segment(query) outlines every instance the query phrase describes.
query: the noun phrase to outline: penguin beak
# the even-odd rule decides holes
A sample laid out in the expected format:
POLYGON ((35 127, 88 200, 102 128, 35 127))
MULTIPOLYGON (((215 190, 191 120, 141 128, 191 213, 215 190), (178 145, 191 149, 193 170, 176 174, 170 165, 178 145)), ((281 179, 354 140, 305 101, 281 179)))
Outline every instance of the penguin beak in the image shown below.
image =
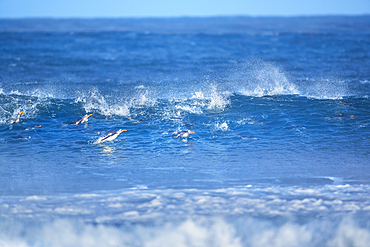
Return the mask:
POLYGON ((88 114, 88 117, 92 116, 92 114, 88 114))
POLYGON ((194 131, 190 131, 189 133, 196 133, 194 131))
POLYGON ((18 112, 21 114, 22 114, 25 112, 23 111, 18 112))
POLYGON ((120 132, 126 131, 128 130, 122 129, 120 129, 120 132))

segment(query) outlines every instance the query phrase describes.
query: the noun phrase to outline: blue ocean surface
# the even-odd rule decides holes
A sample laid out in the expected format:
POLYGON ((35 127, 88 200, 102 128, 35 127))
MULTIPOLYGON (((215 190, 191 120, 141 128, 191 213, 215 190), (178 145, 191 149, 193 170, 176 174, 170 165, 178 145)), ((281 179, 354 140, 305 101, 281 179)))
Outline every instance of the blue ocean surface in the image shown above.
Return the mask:
POLYGON ((272 17, 239 17, 102 19, 0 19, 0 246, 230 246, 234 247, 303 246, 369 246, 370 240, 370 16, 272 17), (125 129, 116 139, 100 143, 96 141, 107 132, 125 129), (77 125, 72 122, 92 113, 86 122, 77 125), (187 137, 177 137, 179 131, 194 131, 187 137), (19 122, 11 123, 21 111, 19 122))

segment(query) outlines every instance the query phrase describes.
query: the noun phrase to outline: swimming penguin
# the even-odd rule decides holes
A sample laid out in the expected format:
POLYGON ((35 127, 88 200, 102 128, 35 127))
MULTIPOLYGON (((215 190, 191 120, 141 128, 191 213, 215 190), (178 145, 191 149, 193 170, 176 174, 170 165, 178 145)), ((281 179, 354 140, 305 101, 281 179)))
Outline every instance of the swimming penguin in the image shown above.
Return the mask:
POLYGON ((10 120, 10 124, 14 124, 19 122, 20 120, 21 115, 25 112, 24 111, 20 111, 17 116, 16 118, 10 120))
POLYGON ((193 131, 190 130, 186 131, 182 131, 178 132, 173 135, 174 136, 177 138, 186 138, 192 133, 196 133, 193 131))
POLYGON ((28 127, 21 130, 22 131, 27 131, 37 128, 41 128, 41 125, 35 125, 37 126, 28 127))
POLYGON ((86 114, 85 116, 77 120, 70 123, 71 125, 76 124, 74 125, 78 125, 80 124, 88 121, 88 118, 93 114, 86 114))
POLYGON ((123 132, 124 131, 128 131, 124 129, 121 129, 117 131, 113 130, 106 132, 103 136, 98 139, 96 143, 98 144, 102 143, 106 141, 111 141, 117 138, 119 134, 123 132))

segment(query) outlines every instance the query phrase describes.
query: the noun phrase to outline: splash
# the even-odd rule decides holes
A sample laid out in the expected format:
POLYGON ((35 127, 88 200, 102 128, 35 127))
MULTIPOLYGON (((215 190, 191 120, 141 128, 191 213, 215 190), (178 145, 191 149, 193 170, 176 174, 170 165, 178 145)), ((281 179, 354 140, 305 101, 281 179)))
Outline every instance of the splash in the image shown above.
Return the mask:
POLYGON ((74 103, 82 103, 82 108, 87 112, 96 112, 102 115, 107 116, 111 116, 115 115, 120 116, 128 116, 133 108, 147 107, 152 106, 156 103, 156 100, 151 97, 149 90, 133 90, 127 93, 122 91, 116 92, 107 92, 103 94, 99 90, 95 88, 95 89, 83 92, 78 92, 74 103))
POLYGON ((190 98, 197 99, 204 99, 204 95, 202 91, 196 91, 198 92, 194 92, 192 97, 190 98))
MULTIPOLYGON (((132 105, 143 106, 154 106, 157 100, 150 95, 150 91, 147 89, 144 90, 138 90, 136 91, 134 96, 131 99, 131 103, 132 105)), ((138 89, 145 89, 140 87, 139 87, 138 89)))
MULTIPOLYGON (((55 96, 55 92, 53 92, 49 90, 48 90, 34 89, 36 90, 29 91, 28 90, 27 95, 34 97, 36 97, 42 99, 51 99, 56 98, 55 96)), ((61 98, 60 96, 59 98, 61 98)))
POLYGON ((7 111, 1 106, 0 107, 0 125, 6 124, 8 120, 8 117, 5 116, 9 115, 7 111))
POLYGON ((55 99, 57 98, 62 99, 65 94, 64 94, 63 90, 57 89, 56 85, 50 84, 44 85, 40 85, 36 83, 29 83, 25 82, 17 85, 12 85, 12 87, 4 90, 5 89, 0 88, 0 94, 11 96, 17 95, 20 96, 35 97, 41 100, 41 99, 45 100, 46 99, 55 99))
POLYGON ((267 95, 284 95, 299 94, 297 87, 289 81, 287 76, 283 69, 276 65, 272 63, 263 61, 261 59, 257 59, 253 58, 237 66, 230 77, 229 87, 233 88, 234 92, 249 96, 261 97, 267 95))
POLYGON ((196 106, 186 105, 176 105, 175 108, 181 111, 176 114, 182 116, 181 112, 187 112, 195 114, 202 114, 203 112, 200 108, 196 106))
POLYGON ((231 94, 228 92, 221 92, 217 89, 216 85, 211 84, 210 86, 209 99, 209 103, 208 108, 213 109, 221 109, 223 110, 230 102, 230 101, 227 97, 231 94))
MULTIPOLYGON (((0 103, 1 107, 0 114, 0 124, 6 124, 8 120, 14 118, 21 111, 25 111, 21 119, 26 119, 35 118, 39 114, 52 105, 59 99, 63 98, 64 93, 58 90, 52 85, 48 85, 40 86, 36 83, 29 83, 32 85, 34 84, 38 87, 29 89, 23 87, 17 88, 17 87, 9 89, 0 89, 0 103)), ((26 83, 22 83, 22 84, 29 85, 26 83)))
POLYGON ((225 122, 221 123, 216 123, 215 126, 215 130, 227 131, 229 128, 227 123, 225 122))
POLYGON ((100 93, 97 89, 92 90, 86 93, 81 93, 81 96, 77 97, 75 101, 75 103, 81 103, 83 104, 83 108, 87 113, 90 112, 97 112, 102 115, 109 116, 114 115, 125 116, 129 115, 129 106, 130 105, 125 102, 115 102, 113 99, 113 102, 107 102, 106 97, 101 94, 100 93))
POLYGON ((218 85, 212 83, 205 86, 204 87, 201 91, 197 91, 192 94, 191 99, 199 100, 203 101, 203 107, 207 107, 209 109, 215 109, 224 110, 226 106, 230 104, 230 100, 229 97, 231 94, 230 92, 226 90, 222 91, 218 88, 218 85))
POLYGON ((39 113, 40 109, 51 103, 48 98, 42 98, 34 96, 26 96, 18 91, 13 91, 8 94, 2 94, 0 98, 0 105, 1 103, 0 112, 0 124, 7 124, 11 118, 12 119, 16 117, 20 111, 24 111, 21 119, 33 118, 39 113))
POLYGON ((195 114, 202 115, 206 110, 223 111, 230 102, 230 98, 229 100, 230 93, 219 90, 217 85, 213 84, 207 84, 202 87, 197 89, 195 92, 191 92, 191 95, 183 95, 180 99, 177 94, 175 98, 172 94, 165 100, 161 102, 166 104, 158 108, 157 107, 157 112, 163 120, 173 120, 176 122, 183 122, 183 117, 189 114, 195 114))
POLYGON ((308 78, 304 81, 302 83, 300 91, 301 91, 301 95, 311 98, 320 99, 342 99, 343 97, 350 96, 348 84, 345 81, 329 76, 330 78, 324 79, 326 78, 322 78, 314 79, 316 78, 308 79, 308 78))

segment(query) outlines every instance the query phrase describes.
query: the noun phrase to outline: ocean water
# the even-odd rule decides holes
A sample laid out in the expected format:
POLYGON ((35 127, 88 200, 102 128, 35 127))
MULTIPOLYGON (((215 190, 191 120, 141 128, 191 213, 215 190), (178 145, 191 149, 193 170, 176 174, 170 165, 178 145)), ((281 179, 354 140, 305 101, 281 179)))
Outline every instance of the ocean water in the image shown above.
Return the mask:
POLYGON ((122 19, 0 19, 0 246, 253 246, 369 246, 370 230, 370 16, 323 16, 319 17, 241 17, 122 19), (115 140, 99 144, 95 143, 106 131, 125 129, 115 140), (68 124, 88 114, 92 114, 88 121, 79 125, 68 124), (176 133, 183 130, 195 131, 186 138, 176 138, 176 133), (24 111, 18 123, 9 123, 20 111, 24 111))

